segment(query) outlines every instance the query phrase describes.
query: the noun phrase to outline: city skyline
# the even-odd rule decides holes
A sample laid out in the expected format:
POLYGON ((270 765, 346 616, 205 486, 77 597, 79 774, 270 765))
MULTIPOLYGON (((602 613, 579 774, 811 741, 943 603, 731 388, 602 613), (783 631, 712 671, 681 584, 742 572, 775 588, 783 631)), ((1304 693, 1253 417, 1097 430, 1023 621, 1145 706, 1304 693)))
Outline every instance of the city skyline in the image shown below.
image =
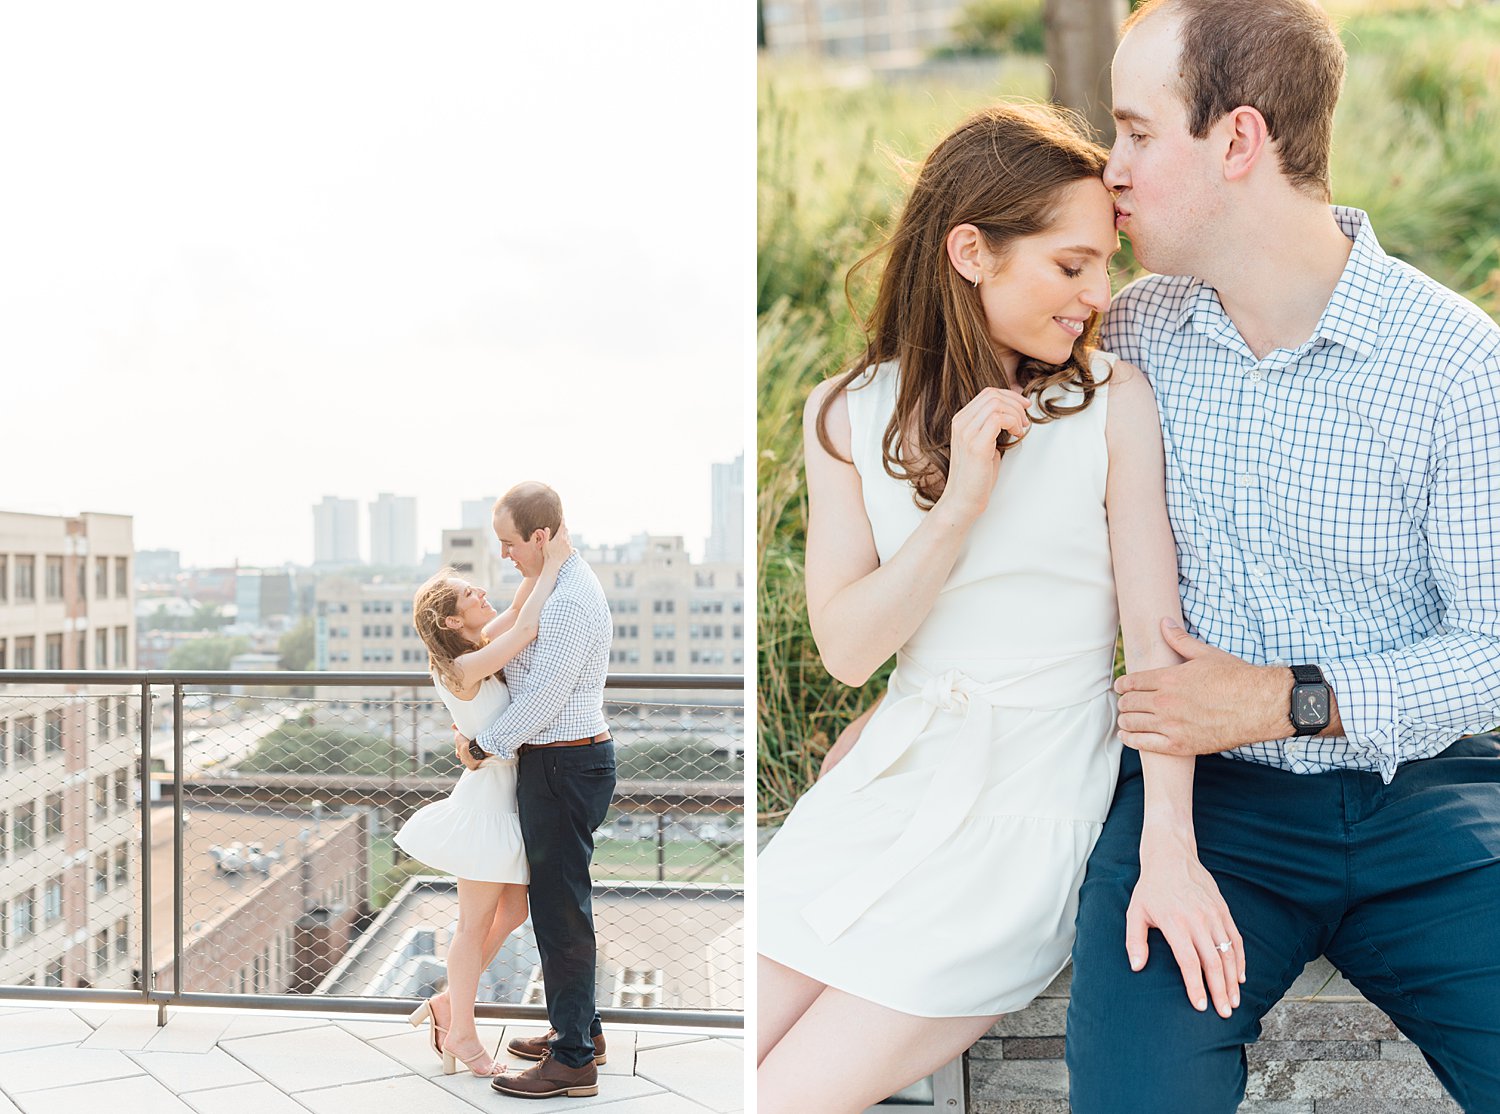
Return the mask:
POLYGON ((751 14, 680 2, 658 20, 603 4, 585 21, 553 10, 458 3, 411 20, 395 7, 268 6, 249 12, 162 1, 124 11, 100 4, 88 20, 42 7, 18 12, 0 52, 0 102, 34 106, 8 116, 15 165, 0 226, 8 247, 0 294, 14 308, 0 360, 22 370, 7 399, 11 458, 36 464, 0 491, 4 509, 62 516, 94 511, 132 516, 139 548, 176 548, 190 565, 312 563, 309 508, 330 492, 368 504, 384 491, 417 497, 420 547, 436 550, 441 529, 461 523, 460 501, 534 477, 559 488, 574 528, 601 540, 651 530, 702 544, 710 529, 710 466, 747 444, 750 329, 741 278, 751 273, 753 152, 734 113, 750 114, 754 59, 746 44, 751 14))

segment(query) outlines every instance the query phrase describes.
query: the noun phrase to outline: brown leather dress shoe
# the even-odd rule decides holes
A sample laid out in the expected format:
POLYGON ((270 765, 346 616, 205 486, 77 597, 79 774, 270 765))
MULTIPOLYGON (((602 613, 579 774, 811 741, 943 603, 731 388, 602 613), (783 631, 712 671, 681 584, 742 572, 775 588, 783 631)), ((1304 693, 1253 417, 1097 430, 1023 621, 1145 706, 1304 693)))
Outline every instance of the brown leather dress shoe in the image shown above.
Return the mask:
MULTIPOLYGON (((507 1046, 508 1052, 519 1058, 529 1060, 540 1060, 549 1049, 551 1041, 557 1037, 556 1031, 549 1028, 546 1033, 535 1037, 518 1037, 511 1040, 507 1046)), ((603 1066, 606 1062, 606 1047, 604 1035, 601 1033, 593 1037, 595 1056, 594 1062, 596 1066, 603 1066)))
POLYGON ((521 1073, 501 1075, 492 1081, 491 1088, 497 1092, 518 1097, 535 1098, 562 1097, 590 1097, 598 1094, 596 1067, 592 1062, 580 1068, 569 1067, 554 1060, 549 1052, 539 1062, 521 1073))

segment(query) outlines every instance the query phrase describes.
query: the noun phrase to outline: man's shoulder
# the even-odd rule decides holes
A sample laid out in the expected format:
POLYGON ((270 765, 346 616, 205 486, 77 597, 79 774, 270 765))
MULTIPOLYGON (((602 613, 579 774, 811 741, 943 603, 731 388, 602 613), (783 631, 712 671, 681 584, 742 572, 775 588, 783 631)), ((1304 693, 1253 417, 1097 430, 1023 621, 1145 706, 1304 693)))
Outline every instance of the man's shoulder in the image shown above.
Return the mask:
POLYGON ((1168 311, 1181 310, 1185 305, 1200 281, 1192 276, 1174 275, 1145 274, 1131 281, 1113 298, 1110 314, 1121 307, 1138 311, 1164 309, 1168 311))
POLYGON ((582 617, 589 616, 609 615, 608 603, 597 577, 582 557, 576 555, 563 566, 552 594, 544 607, 544 615, 549 609, 560 615, 565 614, 582 617))
POLYGON ((1115 295, 1104 321, 1100 336, 1101 347, 1142 368, 1149 375, 1154 372, 1154 352, 1160 339, 1170 334, 1180 326, 1199 282, 1191 277, 1152 274, 1136 279, 1115 295))
POLYGON ((1383 339, 1387 345, 1407 346, 1415 345, 1443 358, 1482 362, 1500 359, 1500 328, 1491 316, 1472 301, 1407 262, 1392 258, 1387 273, 1385 302, 1387 309, 1383 339))

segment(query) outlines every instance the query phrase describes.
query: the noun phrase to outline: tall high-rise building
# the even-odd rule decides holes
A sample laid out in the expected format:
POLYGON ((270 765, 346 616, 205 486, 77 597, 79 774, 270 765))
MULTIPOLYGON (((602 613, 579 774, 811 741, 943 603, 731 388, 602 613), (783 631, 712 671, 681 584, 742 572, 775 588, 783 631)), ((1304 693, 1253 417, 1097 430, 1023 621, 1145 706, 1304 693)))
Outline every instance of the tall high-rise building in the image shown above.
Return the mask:
POLYGON ((485 497, 477 500, 464 500, 461 505, 461 528, 466 530, 475 529, 492 529, 493 506, 498 501, 498 497, 485 497))
MULTIPOLYGON (((486 497, 476 500, 466 500, 462 502, 461 529, 466 532, 473 531, 480 535, 483 546, 496 561, 500 557, 500 544, 493 529, 493 508, 499 497, 486 497)), ((444 563, 450 563, 445 556, 444 563)))
POLYGON ((744 558, 744 456, 743 452, 731 462, 712 464, 711 532, 706 544, 705 563, 742 563, 744 558))
POLYGON ((314 564, 322 567, 360 564, 359 538, 359 509, 357 500, 326 496, 313 509, 315 529, 314 564))
MULTIPOLYGON (((137 898, 139 813, 135 806, 140 700, 132 689, 28 686, 0 689, 0 752, 7 768, 0 782, 0 922, 6 937, 0 948, 0 984, 128 988, 132 983, 137 898)), ((93 513, 62 517, 0 512, 0 669, 132 669, 136 668, 132 523, 130 517, 93 513)))
POLYGON ((381 493, 369 504, 371 565, 414 567, 418 562, 416 512, 416 500, 412 497, 400 497, 387 493, 381 493))

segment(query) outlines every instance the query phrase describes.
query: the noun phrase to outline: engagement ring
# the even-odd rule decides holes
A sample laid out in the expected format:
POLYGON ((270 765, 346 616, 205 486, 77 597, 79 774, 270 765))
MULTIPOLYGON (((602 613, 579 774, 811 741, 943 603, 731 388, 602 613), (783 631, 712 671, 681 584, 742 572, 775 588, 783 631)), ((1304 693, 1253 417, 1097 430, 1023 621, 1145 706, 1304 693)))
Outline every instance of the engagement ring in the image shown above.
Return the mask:
POLYGON ((1220 953, 1227 953, 1231 948, 1230 942, 1219 942, 1215 946, 1220 953))

